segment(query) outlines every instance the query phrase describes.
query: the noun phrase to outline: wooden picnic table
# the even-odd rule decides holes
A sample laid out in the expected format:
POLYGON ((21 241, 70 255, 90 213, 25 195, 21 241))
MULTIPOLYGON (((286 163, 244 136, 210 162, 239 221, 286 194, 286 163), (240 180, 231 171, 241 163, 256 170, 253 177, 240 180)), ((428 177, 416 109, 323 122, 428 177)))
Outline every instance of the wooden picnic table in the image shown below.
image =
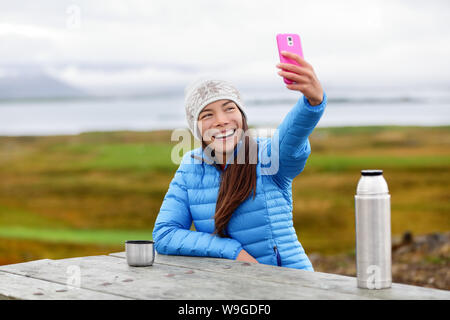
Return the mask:
POLYGON ((57 260, 45 259, 22 263, 0 266, 0 299, 79 299, 84 300, 99 299, 137 299, 228 300, 237 299, 241 300, 266 299, 274 300, 309 299, 450 299, 450 291, 433 289, 394 283, 390 289, 372 290, 356 288, 356 277, 346 276, 249 263, 224 259, 183 256, 172 256, 157 254, 153 266, 145 267, 131 267, 127 264, 124 251, 107 255, 79 257, 57 260), (74 281, 78 271, 79 281, 74 281))

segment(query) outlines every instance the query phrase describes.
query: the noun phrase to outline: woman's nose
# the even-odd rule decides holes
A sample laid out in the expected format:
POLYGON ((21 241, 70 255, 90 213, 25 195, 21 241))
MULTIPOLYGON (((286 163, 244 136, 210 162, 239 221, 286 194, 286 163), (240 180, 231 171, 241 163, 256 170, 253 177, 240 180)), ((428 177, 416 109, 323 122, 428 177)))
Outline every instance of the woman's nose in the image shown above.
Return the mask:
POLYGON ((221 124, 228 124, 229 121, 227 115, 225 113, 221 112, 219 112, 216 117, 216 125, 221 124))

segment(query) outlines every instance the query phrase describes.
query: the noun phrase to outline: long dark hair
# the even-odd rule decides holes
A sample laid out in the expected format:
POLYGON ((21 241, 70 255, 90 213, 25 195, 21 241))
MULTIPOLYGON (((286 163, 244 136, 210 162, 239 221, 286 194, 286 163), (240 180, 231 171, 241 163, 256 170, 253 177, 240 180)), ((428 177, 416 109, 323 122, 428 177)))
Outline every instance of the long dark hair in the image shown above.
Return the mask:
MULTIPOLYGON (((245 117, 242 115, 244 133, 241 138, 243 144, 239 149, 235 158, 230 160, 226 170, 222 172, 218 196, 214 218, 215 222, 215 229, 214 234, 218 234, 221 237, 227 237, 226 229, 233 213, 240 204, 248 198, 253 190, 253 199, 255 199, 256 193, 256 172, 258 147, 256 142, 248 133, 248 126, 245 117), (245 161, 236 161, 239 159, 245 159, 245 161)), ((208 148, 202 138, 202 149, 208 148)), ((211 155, 215 156, 214 150, 212 150, 211 155)), ((236 144, 235 151, 237 146, 236 144)))

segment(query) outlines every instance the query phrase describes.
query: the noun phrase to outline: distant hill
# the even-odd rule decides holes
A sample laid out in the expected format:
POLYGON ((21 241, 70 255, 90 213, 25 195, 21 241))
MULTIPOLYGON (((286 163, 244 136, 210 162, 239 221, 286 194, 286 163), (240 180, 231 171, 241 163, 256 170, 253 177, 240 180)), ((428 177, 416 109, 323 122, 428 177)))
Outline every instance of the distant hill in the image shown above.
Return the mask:
POLYGON ((51 98, 74 97, 79 97, 86 96, 86 94, 83 90, 76 88, 40 71, 39 73, 31 73, 5 74, 0 77, 0 99, 11 99, 34 98, 51 98))

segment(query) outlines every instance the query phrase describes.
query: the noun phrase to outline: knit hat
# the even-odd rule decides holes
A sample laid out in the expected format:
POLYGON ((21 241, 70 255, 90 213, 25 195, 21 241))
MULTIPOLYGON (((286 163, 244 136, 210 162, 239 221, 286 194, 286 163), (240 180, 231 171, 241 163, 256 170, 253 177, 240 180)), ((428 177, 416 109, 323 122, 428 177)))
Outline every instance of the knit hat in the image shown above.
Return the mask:
POLYGON ((236 88, 231 84, 222 80, 210 80, 199 80, 186 87, 185 92, 185 100, 186 118, 190 129, 195 138, 202 142, 202 137, 198 127, 198 117, 203 108, 209 104, 218 100, 226 99, 231 100, 237 105, 245 118, 247 120, 240 94, 236 88))

